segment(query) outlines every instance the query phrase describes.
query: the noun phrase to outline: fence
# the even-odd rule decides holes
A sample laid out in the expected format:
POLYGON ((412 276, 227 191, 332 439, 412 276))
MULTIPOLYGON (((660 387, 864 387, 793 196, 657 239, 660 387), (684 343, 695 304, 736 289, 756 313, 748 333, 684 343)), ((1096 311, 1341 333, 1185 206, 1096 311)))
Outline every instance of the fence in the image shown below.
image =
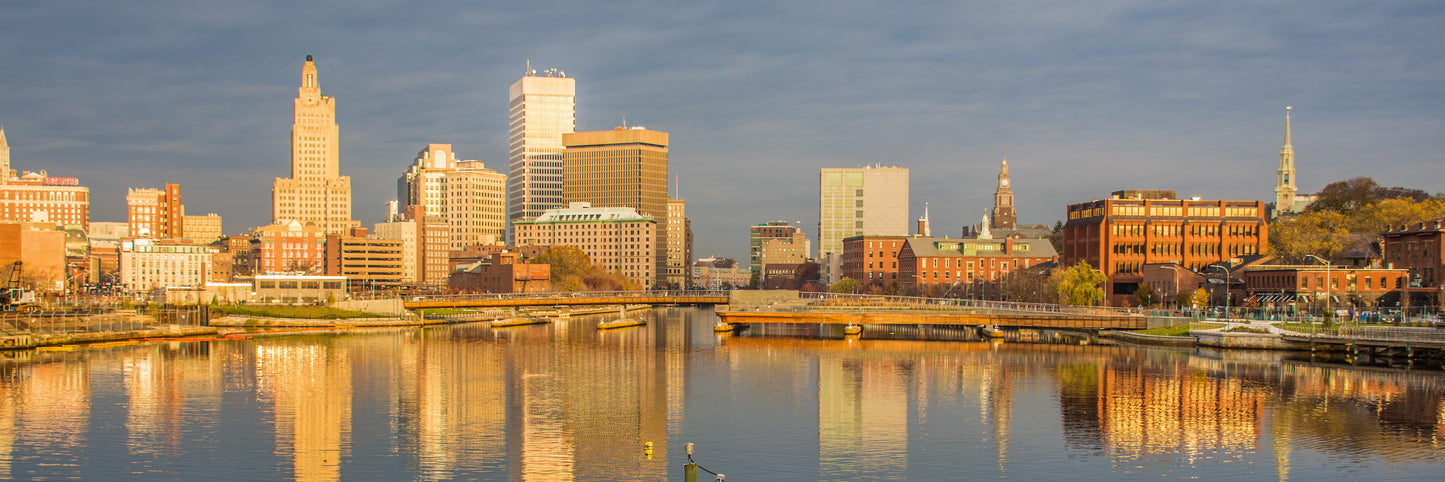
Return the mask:
POLYGON ((87 310, 69 311, 0 312, 0 331, 5 335, 36 334, 96 333, 146 330, 174 325, 183 326, 209 326, 209 305, 154 305, 137 307, 133 309, 102 308, 98 307, 87 310))

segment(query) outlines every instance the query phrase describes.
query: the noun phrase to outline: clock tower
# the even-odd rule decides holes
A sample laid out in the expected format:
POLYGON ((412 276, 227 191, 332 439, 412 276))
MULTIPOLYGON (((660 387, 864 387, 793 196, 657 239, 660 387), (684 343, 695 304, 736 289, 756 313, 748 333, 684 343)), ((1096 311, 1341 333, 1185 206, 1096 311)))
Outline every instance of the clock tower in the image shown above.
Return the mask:
POLYGON ((995 194, 991 220, 989 224, 991 229, 1015 229, 1017 217, 1014 205, 1014 196, 1011 189, 1006 157, 1001 163, 1001 169, 995 194))

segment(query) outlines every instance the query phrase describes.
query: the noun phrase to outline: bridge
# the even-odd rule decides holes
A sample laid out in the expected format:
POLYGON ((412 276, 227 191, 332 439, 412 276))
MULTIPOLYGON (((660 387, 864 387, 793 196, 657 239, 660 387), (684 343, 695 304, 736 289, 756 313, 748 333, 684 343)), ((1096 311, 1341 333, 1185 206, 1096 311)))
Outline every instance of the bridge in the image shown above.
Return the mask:
POLYGON ((693 305, 729 303, 729 292, 718 290, 664 290, 660 291, 569 292, 506 294, 469 294, 414 297, 401 303, 406 310, 433 308, 495 308, 553 306, 652 304, 682 304, 693 305))
POLYGON ((1135 330, 1174 325, 1190 320, 1144 311, 1105 307, 1081 307, 1051 304, 891 296, 818 293, 800 293, 796 301, 774 302, 766 306, 732 306, 718 312, 721 322, 732 324, 774 323, 875 325, 933 325, 986 326, 1090 331, 1105 330, 1135 330))

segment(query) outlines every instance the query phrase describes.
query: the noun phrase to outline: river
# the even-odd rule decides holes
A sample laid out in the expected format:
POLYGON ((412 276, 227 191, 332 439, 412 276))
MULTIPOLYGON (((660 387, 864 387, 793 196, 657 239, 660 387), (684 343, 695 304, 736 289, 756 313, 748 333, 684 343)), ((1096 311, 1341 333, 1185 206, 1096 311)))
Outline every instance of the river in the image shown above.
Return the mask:
POLYGON ((55 352, 4 352, 0 385, 0 478, 123 480, 682 480, 683 443, 696 443, 695 462, 732 480, 1176 479, 1325 480, 1335 479, 1438 480, 1445 468, 1445 374, 1437 369, 1361 367, 1312 360, 1300 354, 1163 349, 1108 345, 1045 332, 1022 332, 1001 343, 977 340, 969 329, 871 326, 861 339, 845 339, 837 326, 757 326, 738 334, 714 335, 711 308, 673 307, 632 314, 650 319, 647 326, 597 332, 594 317, 578 317, 551 324, 492 329, 484 324, 257 337, 248 340, 156 342, 55 352))

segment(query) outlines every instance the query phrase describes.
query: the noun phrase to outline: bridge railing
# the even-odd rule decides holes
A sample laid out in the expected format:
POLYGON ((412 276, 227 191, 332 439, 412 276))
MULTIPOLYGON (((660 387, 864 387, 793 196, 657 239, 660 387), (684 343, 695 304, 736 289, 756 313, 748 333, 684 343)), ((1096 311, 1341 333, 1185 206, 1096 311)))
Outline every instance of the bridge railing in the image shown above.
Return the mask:
POLYGON ((524 300, 549 299, 588 298, 657 298, 729 297, 729 292, 724 290, 655 290, 651 291, 605 291, 575 292, 519 293, 484 294, 464 294, 422 295, 406 298, 402 301, 415 302, 481 301, 524 300))
POLYGON ((883 304, 924 309, 972 309, 997 312, 1053 313, 1079 315, 1101 315, 1122 316, 1144 314, 1150 314, 1150 310, 1107 307, 1074 306, 1053 304, 945 298, 913 297, 905 296, 829 293, 800 293, 800 299, 818 302, 838 300, 854 301, 867 304, 883 304))

